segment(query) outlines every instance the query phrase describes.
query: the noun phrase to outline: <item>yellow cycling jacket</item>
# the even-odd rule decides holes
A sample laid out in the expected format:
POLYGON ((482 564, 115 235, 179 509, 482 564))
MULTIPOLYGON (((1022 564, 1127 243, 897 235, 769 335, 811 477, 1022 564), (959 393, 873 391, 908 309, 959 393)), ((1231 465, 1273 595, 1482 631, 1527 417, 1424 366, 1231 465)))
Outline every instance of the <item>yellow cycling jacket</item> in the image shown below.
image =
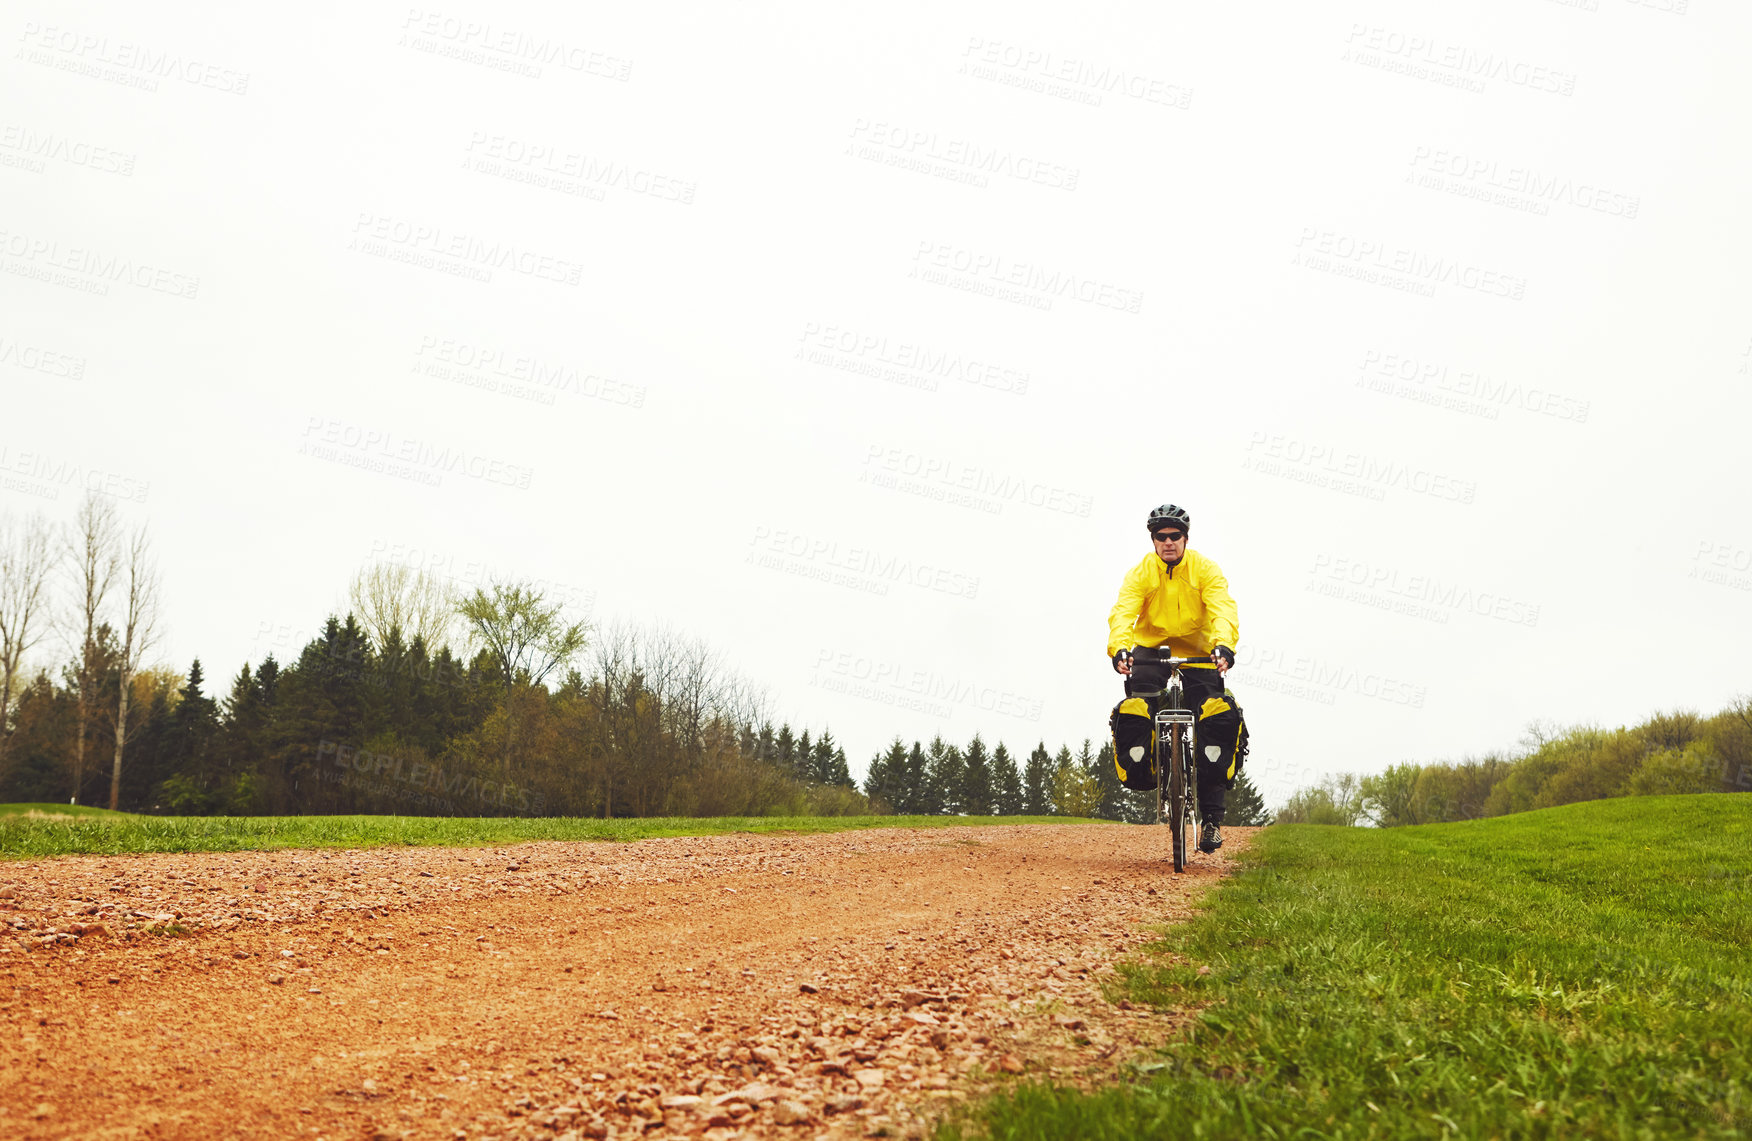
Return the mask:
POLYGON ((1165 646, 1176 656, 1204 656, 1219 644, 1238 650, 1238 620, 1236 604, 1229 593, 1227 581, 1215 562, 1189 547, 1179 565, 1169 569, 1153 551, 1126 573, 1109 618, 1108 657, 1124 649, 1165 646))

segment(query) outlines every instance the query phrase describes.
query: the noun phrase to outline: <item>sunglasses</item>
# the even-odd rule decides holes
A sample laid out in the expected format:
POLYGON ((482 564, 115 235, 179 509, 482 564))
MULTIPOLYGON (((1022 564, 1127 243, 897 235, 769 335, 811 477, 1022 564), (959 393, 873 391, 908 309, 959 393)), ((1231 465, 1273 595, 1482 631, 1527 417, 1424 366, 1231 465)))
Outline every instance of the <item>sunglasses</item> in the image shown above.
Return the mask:
POLYGON ((1184 532, 1180 531, 1160 531, 1153 534, 1154 540, 1158 542, 1177 542, 1184 538, 1184 532))

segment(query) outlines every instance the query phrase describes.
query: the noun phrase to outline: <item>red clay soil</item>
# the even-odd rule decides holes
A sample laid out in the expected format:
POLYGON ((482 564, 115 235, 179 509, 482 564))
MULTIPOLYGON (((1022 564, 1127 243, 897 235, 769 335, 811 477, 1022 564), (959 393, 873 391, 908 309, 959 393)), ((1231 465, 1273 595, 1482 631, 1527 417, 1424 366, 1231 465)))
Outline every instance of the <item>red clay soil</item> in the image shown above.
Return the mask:
POLYGON ((1019 1072, 1087 1084, 1166 1037, 1185 1015, 1110 1004, 1102 994, 1115 964, 1166 922, 1185 917, 1249 832, 1230 829, 1228 848, 1177 877, 1165 862, 1165 831, 1107 824, 860 831, 808 836, 735 836, 460 849, 417 848, 64 858, 0 866, 0 1013, 0 1138, 360 1138, 844 1137, 917 1135, 956 1101, 1019 1072))

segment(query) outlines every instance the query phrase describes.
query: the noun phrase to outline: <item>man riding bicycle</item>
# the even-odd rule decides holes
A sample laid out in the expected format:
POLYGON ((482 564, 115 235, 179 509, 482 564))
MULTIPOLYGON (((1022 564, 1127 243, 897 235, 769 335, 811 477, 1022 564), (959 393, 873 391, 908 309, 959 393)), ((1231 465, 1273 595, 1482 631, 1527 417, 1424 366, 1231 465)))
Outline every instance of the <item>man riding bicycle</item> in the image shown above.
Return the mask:
MULTIPOLYGON (((1120 717, 1154 717, 1158 700, 1132 696, 1161 690, 1161 673, 1140 655, 1134 663, 1134 649, 1149 647, 1177 656, 1210 656, 1216 664, 1189 664, 1182 671, 1186 707, 1197 714, 1197 791, 1203 825, 1198 848, 1208 853, 1220 848, 1227 785, 1235 778, 1244 731, 1239 710, 1222 679, 1234 662, 1238 635, 1237 607, 1216 562, 1186 546, 1190 528, 1190 515, 1177 505, 1163 504, 1150 513, 1147 524, 1155 550, 1126 573, 1109 618, 1108 653, 1117 672, 1126 676, 1126 699, 1115 711, 1115 761, 1129 786, 1139 775, 1128 773, 1126 751, 1136 763, 1136 750, 1121 750, 1120 717)), ((1142 772, 1143 788, 1154 788, 1155 772, 1142 772)))

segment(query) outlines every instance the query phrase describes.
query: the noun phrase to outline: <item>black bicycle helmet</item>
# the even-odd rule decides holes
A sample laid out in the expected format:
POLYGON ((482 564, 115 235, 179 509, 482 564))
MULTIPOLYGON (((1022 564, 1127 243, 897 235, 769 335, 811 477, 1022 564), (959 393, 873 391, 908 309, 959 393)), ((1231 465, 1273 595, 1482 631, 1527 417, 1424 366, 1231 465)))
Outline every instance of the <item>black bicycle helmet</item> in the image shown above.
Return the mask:
POLYGON ((1176 526, 1189 533, 1190 529, 1190 515, 1182 508, 1173 504, 1163 504, 1151 511, 1146 525, 1148 530, 1152 533, 1161 527, 1168 525, 1176 526))

